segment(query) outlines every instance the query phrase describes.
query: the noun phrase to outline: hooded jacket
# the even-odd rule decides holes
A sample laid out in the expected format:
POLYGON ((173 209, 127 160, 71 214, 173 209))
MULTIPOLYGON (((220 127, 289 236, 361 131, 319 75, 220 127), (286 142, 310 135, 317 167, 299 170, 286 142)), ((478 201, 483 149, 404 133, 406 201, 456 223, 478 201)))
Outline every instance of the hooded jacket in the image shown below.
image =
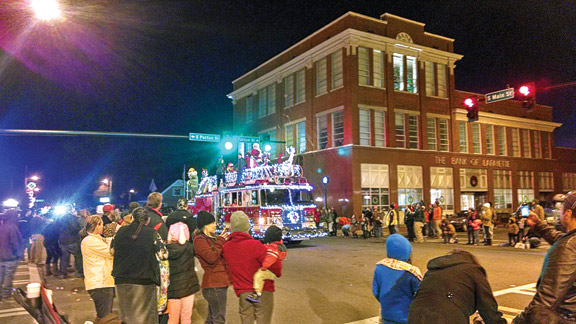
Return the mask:
POLYGON ((428 270, 421 283, 415 299, 412 303, 408 318, 408 323, 412 324, 427 323, 434 323, 469 324, 469 318, 477 309, 486 324, 499 323, 507 323, 498 310, 498 306, 486 277, 485 270, 473 260, 470 254, 453 254, 434 258, 428 262, 428 270))
MULTIPOLYGON (((223 254, 232 275, 234 289, 237 296, 244 292, 253 292, 253 277, 255 273, 262 265, 267 252, 266 247, 259 241, 253 239, 248 233, 238 232, 233 232, 224 246, 223 254)), ((282 262, 276 262, 268 269, 279 277, 281 276, 282 266, 282 262)), ((263 289, 265 291, 274 292, 274 280, 266 280, 263 289)))
MULTIPOLYGON (((379 301, 381 305, 381 315, 384 322, 406 323, 410 306, 414 298, 420 284, 420 279, 414 274, 405 270, 394 269, 379 263, 376 267, 373 280, 373 294, 379 301)), ((388 259, 393 259, 405 262, 408 262, 411 254, 411 246, 408 240, 400 234, 393 234, 387 239, 386 243, 387 255, 388 259)))
POLYGON ((187 242, 183 244, 173 243, 167 245, 168 253, 170 277, 170 283, 168 287, 168 299, 178 299, 183 298, 198 292, 200 288, 195 270, 194 257, 194 250, 192 245, 187 242))

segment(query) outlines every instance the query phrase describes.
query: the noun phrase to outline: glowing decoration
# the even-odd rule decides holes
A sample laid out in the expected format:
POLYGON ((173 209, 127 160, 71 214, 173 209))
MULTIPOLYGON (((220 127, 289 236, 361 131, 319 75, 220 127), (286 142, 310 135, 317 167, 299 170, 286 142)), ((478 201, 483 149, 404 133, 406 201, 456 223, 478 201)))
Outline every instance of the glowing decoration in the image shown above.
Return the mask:
POLYGON ((29 178, 33 181, 38 181, 40 179, 39 176, 35 175, 29 178))
POLYGON ((324 184, 328 184, 330 182, 330 178, 328 176, 324 176, 322 179, 322 183, 324 184))
POLYGON ((266 152, 270 152, 272 148, 270 144, 266 144, 264 147, 264 149, 266 152))
POLYGON ((325 200, 321 197, 318 197, 314 200, 317 202, 322 202, 325 200))
POLYGON ((233 144, 230 142, 226 142, 224 146, 227 151, 228 149, 228 151, 232 149, 233 148, 233 144))
POLYGON ((54 207, 54 214, 57 215, 61 215, 59 216, 66 214, 68 210, 67 206, 61 205, 59 205, 54 207))
POLYGON ((36 17, 40 20, 44 21, 48 21, 60 18, 62 13, 59 7, 59 3, 55 0, 31 0, 30 4, 33 11, 36 17))
POLYGON ((19 204, 19 202, 14 199, 10 198, 11 199, 8 199, 3 202, 3 206, 7 208, 16 208, 19 204))
POLYGON ((287 215, 288 220, 293 224, 295 224, 299 222, 299 218, 300 218, 298 213, 294 211, 289 211, 287 215))

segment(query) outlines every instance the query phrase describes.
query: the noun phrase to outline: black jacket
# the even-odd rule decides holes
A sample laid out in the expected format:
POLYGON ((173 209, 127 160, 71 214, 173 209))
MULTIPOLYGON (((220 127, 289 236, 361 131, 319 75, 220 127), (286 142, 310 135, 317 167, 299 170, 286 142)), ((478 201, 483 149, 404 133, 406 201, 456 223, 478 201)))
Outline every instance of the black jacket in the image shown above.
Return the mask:
POLYGON ((168 289, 168 299, 179 299, 195 293, 200 290, 198 279, 195 270, 193 245, 188 243, 181 245, 177 243, 172 243, 167 245, 169 256, 170 283, 168 289))
POLYGON ((428 262, 428 270, 421 283, 416 296, 411 305, 408 318, 408 324, 435 323, 468 324, 470 317, 477 309, 486 324, 499 323, 507 323, 498 310, 498 306, 486 277, 485 270, 467 255, 459 254, 438 257, 428 262))
POLYGON ((59 244, 64 245, 77 243, 80 244, 80 238, 78 233, 83 227, 83 223, 82 218, 74 216, 73 214, 67 214, 58 221, 59 239, 58 238, 59 244))
POLYGON ((162 216, 159 212, 149 207, 145 207, 145 208, 150 219, 150 221, 147 226, 154 229, 159 233, 161 238, 163 239, 166 243, 168 234, 168 230, 161 216, 162 216))
MULTIPOLYGON (((576 283, 572 282, 569 288, 571 276, 576 272, 576 230, 566 233, 558 231, 541 220, 534 228, 534 232, 546 240, 552 245, 545 257, 543 270, 538 281, 536 294, 527 309, 533 306, 538 306, 551 307, 563 293, 565 297, 559 302, 557 310, 560 314, 569 316, 576 313, 576 283)), ((524 314, 522 314, 518 317, 522 318, 524 314)))
POLYGON ((133 222, 132 224, 120 228, 116 234, 112 242, 112 247, 114 255, 112 275, 115 279, 115 284, 132 284, 149 285, 154 284, 159 286, 160 282, 159 263, 156 256, 160 243, 156 231, 143 225, 136 241, 132 238, 140 224, 133 222))

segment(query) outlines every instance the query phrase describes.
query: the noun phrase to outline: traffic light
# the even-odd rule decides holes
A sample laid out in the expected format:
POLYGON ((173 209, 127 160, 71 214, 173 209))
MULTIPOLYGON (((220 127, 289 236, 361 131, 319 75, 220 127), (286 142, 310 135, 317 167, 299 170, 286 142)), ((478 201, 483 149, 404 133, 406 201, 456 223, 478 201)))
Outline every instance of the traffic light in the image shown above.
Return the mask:
POLYGON ((468 112, 467 115, 469 123, 470 122, 478 121, 478 99, 475 95, 474 97, 469 97, 464 100, 464 105, 468 112))
POLYGON ((518 91, 519 95, 519 97, 523 102, 522 101, 522 106, 526 111, 527 112, 531 112, 535 103, 536 88, 534 82, 530 82, 525 84, 521 86, 520 87, 518 91))

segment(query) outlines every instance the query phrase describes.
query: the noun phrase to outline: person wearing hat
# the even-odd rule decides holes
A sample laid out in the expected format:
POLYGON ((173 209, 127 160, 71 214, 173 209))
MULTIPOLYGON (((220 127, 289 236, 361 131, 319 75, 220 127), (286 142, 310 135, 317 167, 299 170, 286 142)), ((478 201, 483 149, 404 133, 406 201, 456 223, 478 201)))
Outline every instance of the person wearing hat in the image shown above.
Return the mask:
POLYGON ((481 212, 481 216, 480 216, 484 229, 485 237, 486 241, 485 245, 492 245, 493 231, 494 226, 493 223, 493 215, 491 207, 489 203, 484 203, 482 206, 481 212))
POLYGON ((530 303, 523 312, 514 319, 513 323, 519 324, 524 323, 576 323, 576 304, 574 300, 576 292, 576 192, 570 192, 565 195, 555 198, 562 202, 561 211, 561 221, 564 232, 556 230, 538 217, 532 210, 526 220, 526 224, 531 227, 534 231, 552 245, 546 254, 536 289, 536 293, 530 303))
MULTIPOLYGON (((237 211, 231 214, 230 222, 232 233, 229 240, 224 246, 224 257, 232 274, 234 290, 239 299, 239 304, 241 323, 245 324, 252 323, 256 320, 259 324, 264 323, 272 323, 272 318, 274 299, 273 294, 275 290, 273 280, 266 280, 258 303, 252 303, 246 300, 246 297, 253 292, 254 282, 253 280, 254 274, 262 268, 267 251, 266 247, 259 240, 254 240, 249 233, 250 229, 250 223, 249 218, 243 211, 237 211)), ((282 262, 276 262, 267 268, 279 278, 282 273, 282 262)))
POLYGON ((215 235, 216 223, 215 217, 211 214, 205 211, 200 211, 197 216, 197 233, 193 240, 194 250, 195 254, 204 270, 204 274, 201 285, 202 294, 208 303, 209 307, 206 323, 217 324, 226 323, 227 290, 232 283, 232 278, 223 256, 223 251, 224 245, 230 233, 226 229, 218 236, 215 235))
POLYGON ((283 234, 281 229, 275 225, 271 225, 265 232, 265 236, 263 242, 267 250, 262 266, 259 270, 255 272, 253 279, 254 283, 254 292, 250 294, 245 299, 250 302, 256 303, 260 302, 260 298, 265 281, 266 280, 273 280, 277 278, 275 274, 267 269, 277 262, 282 262, 286 257, 287 251, 286 247, 283 243, 283 234))
POLYGON ((109 224, 113 222, 114 216, 113 217, 113 212, 115 208, 115 205, 111 204, 105 204, 103 207, 103 213, 102 217, 103 223, 104 226, 109 224))
POLYGON ((170 213, 166 219, 165 223, 168 228, 174 224, 180 222, 186 223, 187 227, 191 241, 193 241, 193 235, 196 228, 196 222, 193 216, 187 209, 188 207, 187 200, 183 198, 180 198, 177 203, 177 210, 170 213))

